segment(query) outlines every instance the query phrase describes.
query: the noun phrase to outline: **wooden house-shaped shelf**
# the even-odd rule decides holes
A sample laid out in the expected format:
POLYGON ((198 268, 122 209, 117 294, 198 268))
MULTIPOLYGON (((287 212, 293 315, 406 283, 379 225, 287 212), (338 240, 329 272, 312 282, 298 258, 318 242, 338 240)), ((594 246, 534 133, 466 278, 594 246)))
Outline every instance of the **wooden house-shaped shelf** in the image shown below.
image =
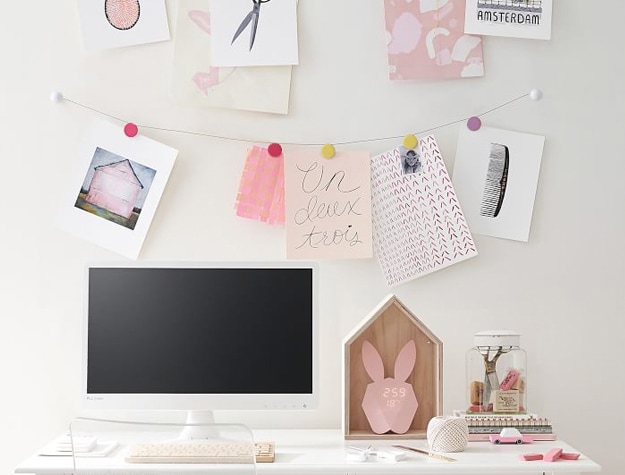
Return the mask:
POLYGON ((442 415, 442 343, 395 295, 389 295, 344 340, 343 351, 344 363, 343 370, 344 376, 343 431, 345 439, 394 439, 425 438, 428 424, 431 418, 442 415), (390 432, 378 434, 372 430, 362 406, 363 397, 371 379, 365 370, 362 358, 362 346, 365 339, 374 345, 382 359, 386 376, 392 377, 396 357, 405 344, 413 340, 416 347, 416 360, 413 371, 406 381, 412 385, 418 401, 418 408, 408 431, 402 434, 390 432))

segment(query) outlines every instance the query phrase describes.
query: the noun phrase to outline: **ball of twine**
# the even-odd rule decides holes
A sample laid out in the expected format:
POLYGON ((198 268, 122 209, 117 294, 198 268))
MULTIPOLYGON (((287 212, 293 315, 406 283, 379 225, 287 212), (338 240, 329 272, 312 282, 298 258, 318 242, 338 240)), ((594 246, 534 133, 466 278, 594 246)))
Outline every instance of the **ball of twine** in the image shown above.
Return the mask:
POLYGON ((461 417, 443 416, 431 418, 428 424, 427 429, 427 439, 430 449, 437 452, 460 452, 465 450, 468 444, 469 433, 467 423, 465 419, 461 417))

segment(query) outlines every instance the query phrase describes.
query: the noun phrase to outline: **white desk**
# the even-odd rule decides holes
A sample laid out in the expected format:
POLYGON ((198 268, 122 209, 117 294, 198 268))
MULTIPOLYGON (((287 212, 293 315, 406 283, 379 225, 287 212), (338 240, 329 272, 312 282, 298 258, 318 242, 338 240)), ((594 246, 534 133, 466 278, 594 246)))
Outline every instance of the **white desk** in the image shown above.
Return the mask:
MULTIPOLYGON (((261 475, 368 474, 383 474, 387 475, 402 474, 555 474, 560 473, 575 474, 600 471, 601 467, 583 454, 576 461, 562 460, 550 463, 541 461, 522 461, 518 455, 524 453, 544 453, 555 447, 563 448, 565 452, 580 452, 562 441, 537 442, 525 445, 494 445, 488 442, 470 442, 467 451, 447 455, 456 458, 457 462, 445 462, 416 453, 407 453, 406 460, 394 463, 374 461, 352 462, 346 460, 346 447, 351 445, 361 447, 373 446, 378 449, 397 444, 408 445, 425 449, 427 445, 425 440, 346 441, 339 430, 274 430, 270 431, 254 431, 255 440, 268 440, 276 442, 276 458, 274 463, 256 464, 256 472, 261 475)), ((106 458, 80 458, 78 474, 99 474, 116 475, 170 473, 168 474, 236 473, 236 466, 187 464, 181 465, 143 464, 127 464, 123 460, 124 447, 120 446, 106 458)), ((43 456, 35 455, 17 466, 14 473, 45 474, 72 474, 72 456, 43 456)))

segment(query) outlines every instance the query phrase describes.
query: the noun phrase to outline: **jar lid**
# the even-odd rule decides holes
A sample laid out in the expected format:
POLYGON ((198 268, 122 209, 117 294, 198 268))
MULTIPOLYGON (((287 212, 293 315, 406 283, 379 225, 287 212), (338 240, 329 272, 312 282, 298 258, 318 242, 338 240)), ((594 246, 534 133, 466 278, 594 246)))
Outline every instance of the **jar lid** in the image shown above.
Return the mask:
POLYGON ((494 347, 502 346, 506 347, 513 346, 520 346, 520 334, 516 332, 508 330, 491 330, 489 331, 485 331, 479 332, 474 335, 474 345, 477 347, 489 346, 494 347))

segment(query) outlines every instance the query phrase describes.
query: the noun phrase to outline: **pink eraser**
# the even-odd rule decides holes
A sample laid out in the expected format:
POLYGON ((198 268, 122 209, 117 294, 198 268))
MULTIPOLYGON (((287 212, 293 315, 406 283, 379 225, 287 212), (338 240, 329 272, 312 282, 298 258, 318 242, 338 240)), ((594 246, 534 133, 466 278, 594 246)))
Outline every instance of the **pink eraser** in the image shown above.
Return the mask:
POLYGON ((509 370, 507 374, 503 380, 500 384, 499 388, 502 390, 508 390, 514 385, 518 378, 520 374, 517 370, 513 369, 509 370))
POLYGON ((553 462, 559 459, 561 456, 563 450, 560 448, 555 448, 551 449, 544 455, 543 460, 547 462, 553 462))
POLYGON ((520 457, 522 460, 529 461, 543 460, 543 455, 539 453, 529 453, 525 454, 521 454, 520 457))
POLYGON ((580 455, 579 453, 567 453, 563 452, 560 454, 560 458, 566 460, 575 460, 579 459, 580 455))

